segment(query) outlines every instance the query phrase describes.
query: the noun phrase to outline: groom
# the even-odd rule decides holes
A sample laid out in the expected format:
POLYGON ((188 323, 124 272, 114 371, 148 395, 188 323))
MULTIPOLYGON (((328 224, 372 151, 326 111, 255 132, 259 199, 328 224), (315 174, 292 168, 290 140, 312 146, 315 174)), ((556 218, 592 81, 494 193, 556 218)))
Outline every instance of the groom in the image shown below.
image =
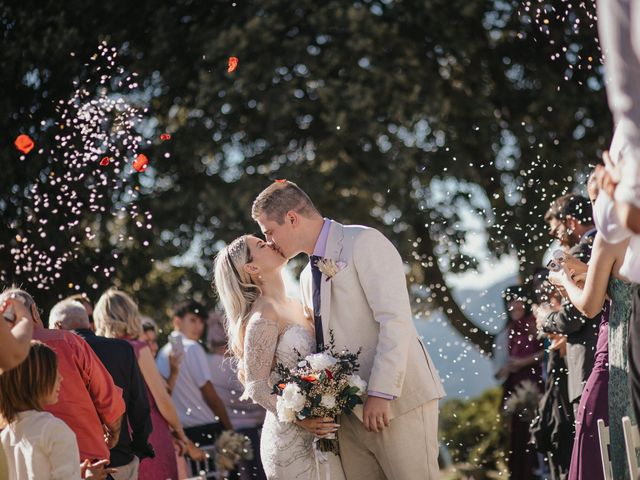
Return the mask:
POLYGON ((284 256, 291 258, 302 252, 310 255, 310 262, 300 276, 303 302, 314 314, 317 344, 319 348, 328 343, 331 330, 334 334, 336 348, 355 352, 362 347, 359 375, 368 382, 368 393, 364 406, 351 415, 342 417, 339 435, 341 460, 348 480, 405 479, 435 479, 438 475, 438 399, 445 395, 437 372, 414 327, 402 259, 392 243, 375 229, 359 226, 346 226, 322 217, 305 192, 292 182, 280 179, 259 194, 252 205, 252 216, 258 223, 267 241, 275 244, 284 256))

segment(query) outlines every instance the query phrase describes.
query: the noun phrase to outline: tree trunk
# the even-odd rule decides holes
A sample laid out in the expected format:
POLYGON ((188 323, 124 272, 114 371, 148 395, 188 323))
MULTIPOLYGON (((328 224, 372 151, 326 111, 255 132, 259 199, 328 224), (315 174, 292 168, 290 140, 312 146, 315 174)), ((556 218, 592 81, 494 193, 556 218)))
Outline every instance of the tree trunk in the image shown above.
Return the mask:
POLYGON ((431 289, 434 301, 447 317, 450 323, 464 338, 475 346, 485 355, 492 356, 495 335, 478 327, 469 319, 456 303, 450 290, 445 280, 434 253, 434 246, 427 227, 424 226, 424 220, 418 217, 415 221, 414 229, 421 239, 418 248, 420 254, 427 260, 422 262, 422 269, 424 277, 431 284, 439 287, 431 289))

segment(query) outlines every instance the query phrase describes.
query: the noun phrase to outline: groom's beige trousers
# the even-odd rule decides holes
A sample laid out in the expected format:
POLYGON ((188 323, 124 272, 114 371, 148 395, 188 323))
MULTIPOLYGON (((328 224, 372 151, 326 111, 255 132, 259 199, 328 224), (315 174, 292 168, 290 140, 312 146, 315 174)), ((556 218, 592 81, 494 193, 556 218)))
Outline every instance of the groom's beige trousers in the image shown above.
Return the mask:
POLYGON ((392 420, 389 427, 378 433, 366 431, 362 422, 354 415, 342 416, 340 420, 341 426, 339 430, 340 453, 343 467, 347 480, 436 480, 439 474, 438 459, 439 452, 437 436, 438 426, 438 400, 434 399, 392 420))

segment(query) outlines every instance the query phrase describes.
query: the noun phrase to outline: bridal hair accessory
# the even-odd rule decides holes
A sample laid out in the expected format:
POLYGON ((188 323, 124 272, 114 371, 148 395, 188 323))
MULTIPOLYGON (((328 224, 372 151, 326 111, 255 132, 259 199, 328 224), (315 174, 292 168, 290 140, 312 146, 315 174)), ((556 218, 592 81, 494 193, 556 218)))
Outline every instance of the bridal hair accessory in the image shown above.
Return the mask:
POLYGON ((327 281, 337 274, 347 266, 347 263, 343 261, 336 261, 328 258, 325 258, 317 260, 316 264, 319 270, 327 277, 326 279, 327 281))

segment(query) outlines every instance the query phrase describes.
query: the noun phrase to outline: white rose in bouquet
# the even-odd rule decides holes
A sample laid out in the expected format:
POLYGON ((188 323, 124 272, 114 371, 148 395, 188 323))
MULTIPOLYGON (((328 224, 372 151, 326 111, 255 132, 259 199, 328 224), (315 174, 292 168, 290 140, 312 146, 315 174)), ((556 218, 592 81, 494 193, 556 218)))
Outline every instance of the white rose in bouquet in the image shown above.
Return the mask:
POLYGON ((336 405, 336 400, 334 396, 330 395, 322 395, 320 405, 323 407, 330 409, 334 408, 336 405))
POLYGON ((367 386, 367 382, 363 380, 360 376, 356 374, 352 374, 347 377, 347 380, 350 387, 357 387, 359 390, 359 394, 361 395, 365 393, 366 391, 367 386))
POLYGON ((313 370, 322 371, 329 368, 337 363, 337 359, 330 355, 325 353, 319 353, 315 354, 309 355, 305 358, 309 363, 313 370))
POLYGON ((286 407, 291 409, 296 413, 300 411, 304 408, 306 400, 300 389, 298 385, 294 383, 288 383, 285 387, 282 394, 282 398, 286 407))
POLYGON ((278 397, 276 407, 277 414, 278 420, 284 423, 290 423, 296 420, 296 412, 292 409, 287 407, 285 402, 282 397, 278 397))

